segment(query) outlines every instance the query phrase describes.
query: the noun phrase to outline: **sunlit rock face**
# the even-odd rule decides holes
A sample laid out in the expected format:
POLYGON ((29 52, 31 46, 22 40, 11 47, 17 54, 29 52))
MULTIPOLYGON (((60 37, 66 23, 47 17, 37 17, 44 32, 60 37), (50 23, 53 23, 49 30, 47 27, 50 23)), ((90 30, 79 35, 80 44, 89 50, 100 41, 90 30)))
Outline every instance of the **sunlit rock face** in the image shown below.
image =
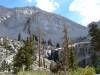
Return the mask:
POLYGON ((75 52, 75 56, 76 60, 75 61, 82 67, 84 67, 88 65, 92 65, 91 64, 92 59, 91 58, 92 54, 91 45, 89 41, 85 42, 81 42, 75 43, 73 45, 75 52))
POLYGON ((17 38, 19 33, 20 33, 22 38, 24 39, 25 38, 31 33, 33 33, 38 36, 39 32, 39 28, 44 35, 43 36, 45 40, 47 40, 51 39, 53 43, 62 42, 63 37, 63 33, 64 25, 67 25, 68 33, 69 37, 73 40, 77 39, 75 38, 83 37, 87 36, 88 32, 87 34, 87 27, 86 29, 83 25, 82 27, 81 25, 74 22, 64 17, 51 13, 49 13, 38 8, 34 7, 26 7, 12 8, 8 8, 0 6, 0 36, 8 36, 8 37, 16 39, 17 38))
MULTIPOLYGON (((79 66, 84 67, 88 65, 92 65, 91 61, 92 63, 92 52, 91 45, 89 41, 86 42, 80 42, 69 45, 69 48, 73 47, 74 56, 75 62, 75 64, 76 62, 79 66)), ((45 54, 48 54, 46 56, 49 60, 53 60, 53 61, 62 63, 65 59, 63 57, 64 53, 64 49, 62 48, 55 48, 57 49, 49 50, 45 51, 45 54)), ((99 52, 98 54, 100 54, 99 52)))
POLYGON ((6 37, 0 37, 0 66, 1 64, 4 60, 5 60, 8 64, 12 62, 13 58, 13 56, 18 52, 18 48, 19 50, 23 45, 23 43, 19 41, 10 39, 6 37))

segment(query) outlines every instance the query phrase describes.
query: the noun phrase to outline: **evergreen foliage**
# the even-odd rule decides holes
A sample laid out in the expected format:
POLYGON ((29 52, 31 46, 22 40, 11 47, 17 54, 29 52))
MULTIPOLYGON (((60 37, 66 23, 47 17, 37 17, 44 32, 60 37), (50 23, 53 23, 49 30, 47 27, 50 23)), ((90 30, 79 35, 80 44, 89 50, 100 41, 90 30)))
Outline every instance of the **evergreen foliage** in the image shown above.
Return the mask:
POLYGON ((51 39, 48 40, 48 45, 53 46, 51 39))
POLYGON ((71 69, 72 70, 76 69, 75 68, 74 54, 74 50, 72 46, 69 48, 68 44, 69 46, 69 39, 67 33, 67 28, 65 24, 64 29, 64 44, 63 42, 64 46, 64 50, 63 59, 64 60, 63 63, 64 64, 66 69, 69 70, 71 69))
POLYGON ((99 62, 98 59, 98 55, 97 54, 99 50, 100 52, 100 29, 99 29, 97 24, 94 22, 93 22, 89 24, 89 34, 91 37, 90 42, 91 40, 91 46, 92 54, 91 59, 92 57, 92 65, 96 67, 97 66, 97 62, 99 62))
POLYGON ((60 46, 60 44, 58 42, 56 45, 56 48, 59 48, 60 46))
POLYGON ((89 33, 91 37, 91 44, 93 49, 97 51, 100 50, 100 30, 95 22, 93 22, 89 24, 89 33))
POLYGON ((17 72, 21 70, 19 69, 27 70, 31 69, 31 64, 32 66, 34 59, 35 61, 35 48, 33 47, 34 43, 34 36, 30 37, 29 36, 25 42, 24 40, 24 46, 17 51, 19 52, 15 55, 13 63, 14 68, 15 72, 17 72))
POLYGON ((68 67, 69 69, 74 70, 76 68, 74 56, 74 49, 72 48, 68 49, 70 50, 69 57, 69 63, 68 67))
POLYGON ((19 32, 18 37, 18 41, 21 41, 21 34, 19 32))

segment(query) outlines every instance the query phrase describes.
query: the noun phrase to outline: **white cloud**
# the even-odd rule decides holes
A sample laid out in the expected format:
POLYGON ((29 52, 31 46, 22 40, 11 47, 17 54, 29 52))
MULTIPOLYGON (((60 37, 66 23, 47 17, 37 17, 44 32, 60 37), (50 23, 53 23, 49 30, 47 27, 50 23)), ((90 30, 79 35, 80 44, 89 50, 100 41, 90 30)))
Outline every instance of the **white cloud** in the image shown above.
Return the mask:
POLYGON ((96 21, 100 20, 100 0, 74 0, 70 5, 69 10, 73 12, 77 12, 85 18, 82 20, 82 24, 86 24, 85 25, 91 22, 92 21, 96 21))
POLYGON ((50 12, 52 12, 56 10, 59 6, 59 5, 56 1, 52 0, 36 0, 36 6, 43 10, 50 12))

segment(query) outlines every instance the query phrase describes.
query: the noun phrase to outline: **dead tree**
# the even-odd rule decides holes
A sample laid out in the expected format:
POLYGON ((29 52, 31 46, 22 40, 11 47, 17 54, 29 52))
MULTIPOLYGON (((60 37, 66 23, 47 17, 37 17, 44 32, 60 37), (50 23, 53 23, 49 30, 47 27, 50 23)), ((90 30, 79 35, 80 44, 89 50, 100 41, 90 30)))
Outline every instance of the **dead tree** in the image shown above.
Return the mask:
POLYGON ((38 61, 39 63, 39 67, 41 67, 42 62, 41 57, 41 52, 43 48, 42 41, 42 40, 44 37, 44 33, 42 29, 41 28, 37 28, 38 32, 37 30, 38 42, 38 53, 39 57, 38 55, 39 59, 39 61, 38 61))
POLYGON ((64 48, 63 61, 64 71, 65 73, 64 74, 66 75, 66 72, 68 68, 69 62, 69 58, 68 60, 69 55, 69 51, 68 44, 69 44, 68 37, 68 33, 67 35, 68 31, 67 33, 68 29, 66 25, 64 25, 64 32, 63 30, 64 34, 64 38, 63 47, 64 48))

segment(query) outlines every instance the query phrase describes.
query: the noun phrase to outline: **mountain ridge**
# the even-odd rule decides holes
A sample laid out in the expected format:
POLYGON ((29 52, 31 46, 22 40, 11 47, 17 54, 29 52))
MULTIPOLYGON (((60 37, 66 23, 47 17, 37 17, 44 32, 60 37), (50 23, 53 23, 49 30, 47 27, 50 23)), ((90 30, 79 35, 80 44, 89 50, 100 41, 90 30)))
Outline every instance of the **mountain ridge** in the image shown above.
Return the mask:
POLYGON ((2 36, 6 36, 4 35, 14 38, 16 38, 20 32, 23 39, 24 38, 28 36, 29 35, 28 33, 30 32, 35 33, 38 37, 37 33, 38 34, 37 28, 41 28, 45 34, 45 40, 49 40, 50 39, 54 42, 62 42, 63 34, 63 26, 66 24, 68 28, 68 34, 70 38, 74 38, 74 39, 79 37, 83 37, 87 36, 88 32, 87 33, 87 28, 84 28, 86 27, 79 25, 81 24, 77 24, 77 23, 70 20, 64 17, 60 16, 57 14, 52 13, 44 11, 36 7, 24 7, 12 8, 8 8, 10 10, 7 10, 7 8, 2 7, 0 7, 0 33, 1 31, 0 35, 2 36), (6 9, 6 10, 2 11, 4 10, 2 9, 6 9), (4 13, 2 13, 3 11, 4 13))

